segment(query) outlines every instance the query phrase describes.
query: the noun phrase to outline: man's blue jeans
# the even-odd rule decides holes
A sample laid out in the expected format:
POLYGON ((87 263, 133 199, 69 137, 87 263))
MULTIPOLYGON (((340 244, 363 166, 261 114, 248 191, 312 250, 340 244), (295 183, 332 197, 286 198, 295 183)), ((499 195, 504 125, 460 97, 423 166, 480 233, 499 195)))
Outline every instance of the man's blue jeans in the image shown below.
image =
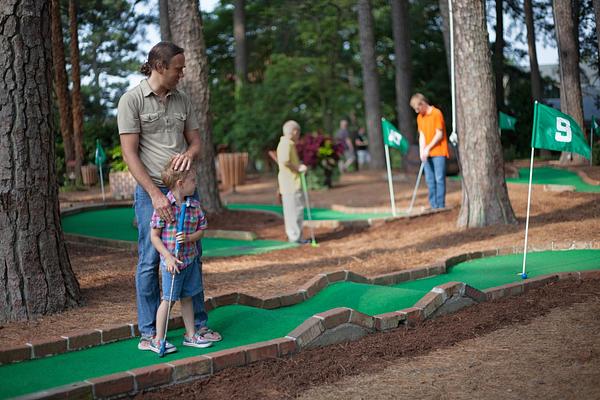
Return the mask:
POLYGON ((433 157, 429 157, 424 164, 425 177, 429 192, 429 203, 433 209, 445 208, 445 199, 446 189, 445 185, 446 171, 446 156, 435 156, 433 157))
MULTIPOLYGON (((135 279, 136 283, 136 296, 138 316, 138 327, 142 336, 154 336, 156 332, 156 313, 161 301, 159 282, 159 267, 160 257, 151 242, 150 237, 151 230, 150 225, 151 218, 154 211, 151 198, 143 188, 138 185, 135 191, 134 205, 138 228, 138 262, 135 279)), ((196 330, 206 325, 208 317, 204 305, 204 292, 202 289, 197 295, 193 296, 193 305, 195 316, 195 322, 196 330)), ((198 240, 198 253, 202 254, 201 242, 198 240)), ((199 261, 200 275, 202 279, 202 265, 199 261)), ((168 193, 168 188, 160 188, 163 193, 168 193)), ((201 279, 200 285, 203 289, 203 283, 201 279)), ((193 196, 197 198, 197 193, 193 196)))

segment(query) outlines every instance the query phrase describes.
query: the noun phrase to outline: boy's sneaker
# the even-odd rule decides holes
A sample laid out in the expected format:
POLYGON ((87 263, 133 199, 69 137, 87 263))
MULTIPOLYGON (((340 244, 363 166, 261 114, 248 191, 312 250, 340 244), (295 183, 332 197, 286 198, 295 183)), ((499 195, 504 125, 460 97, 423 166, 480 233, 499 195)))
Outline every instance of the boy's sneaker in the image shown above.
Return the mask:
POLYGON ((207 327, 203 327, 198 330, 197 334, 200 336, 205 340, 207 340, 211 342, 218 342, 222 340, 222 336, 219 333, 212 330, 207 327))
MULTIPOLYGON (((142 336, 138 345, 138 349, 143 351, 148 350, 152 351, 156 353, 160 353, 160 340, 150 337, 142 336)), ((167 341, 165 345, 165 354, 176 352, 177 348, 172 344, 167 341)))
POLYGON ((206 348, 212 346, 212 342, 203 338, 199 333, 200 332, 196 332, 191 338, 189 338, 185 335, 184 334, 183 341, 183 345, 186 346, 201 348, 206 348))

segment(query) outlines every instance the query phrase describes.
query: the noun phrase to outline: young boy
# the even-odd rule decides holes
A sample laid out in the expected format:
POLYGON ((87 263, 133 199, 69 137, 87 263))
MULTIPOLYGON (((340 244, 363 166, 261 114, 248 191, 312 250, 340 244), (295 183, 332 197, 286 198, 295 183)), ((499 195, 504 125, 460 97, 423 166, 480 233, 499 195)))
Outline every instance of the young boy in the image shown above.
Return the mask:
MULTIPOLYGON (((196 243, 203 236, 203 232, 207 227, 207 221, 199 202, 191 197, 194 193, 196 188, 194 167, 187 171, 175 171, 170 161, 162 172, 162 179, 164 183, 170 190, 166 196, 171 203, 172 210, 176 222, 164 222, 155 210, 152 216, 151 223, 151 242, 160 254, 161 262, 163 300, 158 309, 156 317, 157 334, 150 344, 150 350, 159 353, 160 349, 160 342, 165 336, 165 326, 169 304, 169 300, 173 302, 180 300, 185 329, 183 345, 202 348, 211 346, 213 340, 209 340, 199 331, 195 331, 192 297, 201 291, 201 281, 198 252, 196 243), (183 232, 177 233, 177 226, 183 203, 186 203, 186 207, 183 232), (172 297, 169 299, 172 279, 174 279, 172 297), (175 255, 176 242, 179 242, 179 254, 175 255)), ((167 354, 177 350, 173 345, 166 344, 167 354)))

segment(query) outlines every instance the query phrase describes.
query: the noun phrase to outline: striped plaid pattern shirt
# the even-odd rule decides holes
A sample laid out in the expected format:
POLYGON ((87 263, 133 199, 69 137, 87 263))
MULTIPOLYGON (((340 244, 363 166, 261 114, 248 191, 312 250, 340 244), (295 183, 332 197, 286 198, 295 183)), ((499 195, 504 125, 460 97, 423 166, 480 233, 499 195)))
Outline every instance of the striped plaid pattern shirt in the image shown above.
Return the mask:
MULTIPOLYGON (((182 208, 176 204, 176 200, 170 190, 165 197, 170 201, 175 221, 167 223, 161 219, 156 211, 153 213, 150 224, 152 229, 162 229, 161 236, 162 242, 171 254, 175 255, 177 223, 182 208)), ((187 235, 194 233, 198 231, 207 229, 207 219, 205 214, 201 208, 199 200, 188 198, 188 204, 186 207, 183 232, 187 235)), ((198 255, 197 245, 194 243, 187 242, 180 245, 180 259, 183 263, 180 269, 184 268, 191 264, 198 255)), ((164 266, 165 260, 161 254, 161 262, 164 266)))

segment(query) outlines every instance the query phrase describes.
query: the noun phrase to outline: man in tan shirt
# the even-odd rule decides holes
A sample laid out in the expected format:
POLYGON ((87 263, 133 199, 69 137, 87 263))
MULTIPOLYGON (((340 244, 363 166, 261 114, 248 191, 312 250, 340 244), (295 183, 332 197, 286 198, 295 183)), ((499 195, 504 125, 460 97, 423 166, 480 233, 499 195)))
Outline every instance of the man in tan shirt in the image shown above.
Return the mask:
MULTIPOLYGON (((138 225, 138 262, 135 279, 138 322, 141 339, 137 347, 141 350, 150 350, 150 341, 156 333, 156 312, 160 302, 160 292, 158 275, 159 255, 152 245, 150 239, 150 222, 154 209, 164 221, 174 221, 171 204, 165 195, 168 191, 161 178, 161 171, 173 156, 172 166, 177 170, 189 170, 199 154, 201 143, 197 119, 189 98, 175 87, 183 76, 185 60, 182 48, 167 42, 160 42, 152 48, 141 70, 148 78, 141 81, 139 85, 125 93, 119 101, 117 117, 123 157, 131 173, 138 183, 135 193, 135 213, 138 225)), ((196 327, 206 340, 217 341, 221 339, 219 334, 207 328, 207 316, 204 306, 204 292, 200 291, 193 299, 196 327)), ((168 343, 166 353, 175 351, 175 347, 168 343)), ((198 251, 201 256, 201 244, 198 240, 198 251)))
POLYGON ((303 204, 300 173, 304 173, 307 169, 306 165, 301 163, 296 150, 295 143, 299 138, 300 134, 300 126, 296 121, 290 120, 283 125, 283 134, 277 147, 277 160, 279 169, 278 178, 279 189, 282 199, 285 229, 289 241, 303 244, 307 242, 302 239, 302 229, 304 208, 303 204))

